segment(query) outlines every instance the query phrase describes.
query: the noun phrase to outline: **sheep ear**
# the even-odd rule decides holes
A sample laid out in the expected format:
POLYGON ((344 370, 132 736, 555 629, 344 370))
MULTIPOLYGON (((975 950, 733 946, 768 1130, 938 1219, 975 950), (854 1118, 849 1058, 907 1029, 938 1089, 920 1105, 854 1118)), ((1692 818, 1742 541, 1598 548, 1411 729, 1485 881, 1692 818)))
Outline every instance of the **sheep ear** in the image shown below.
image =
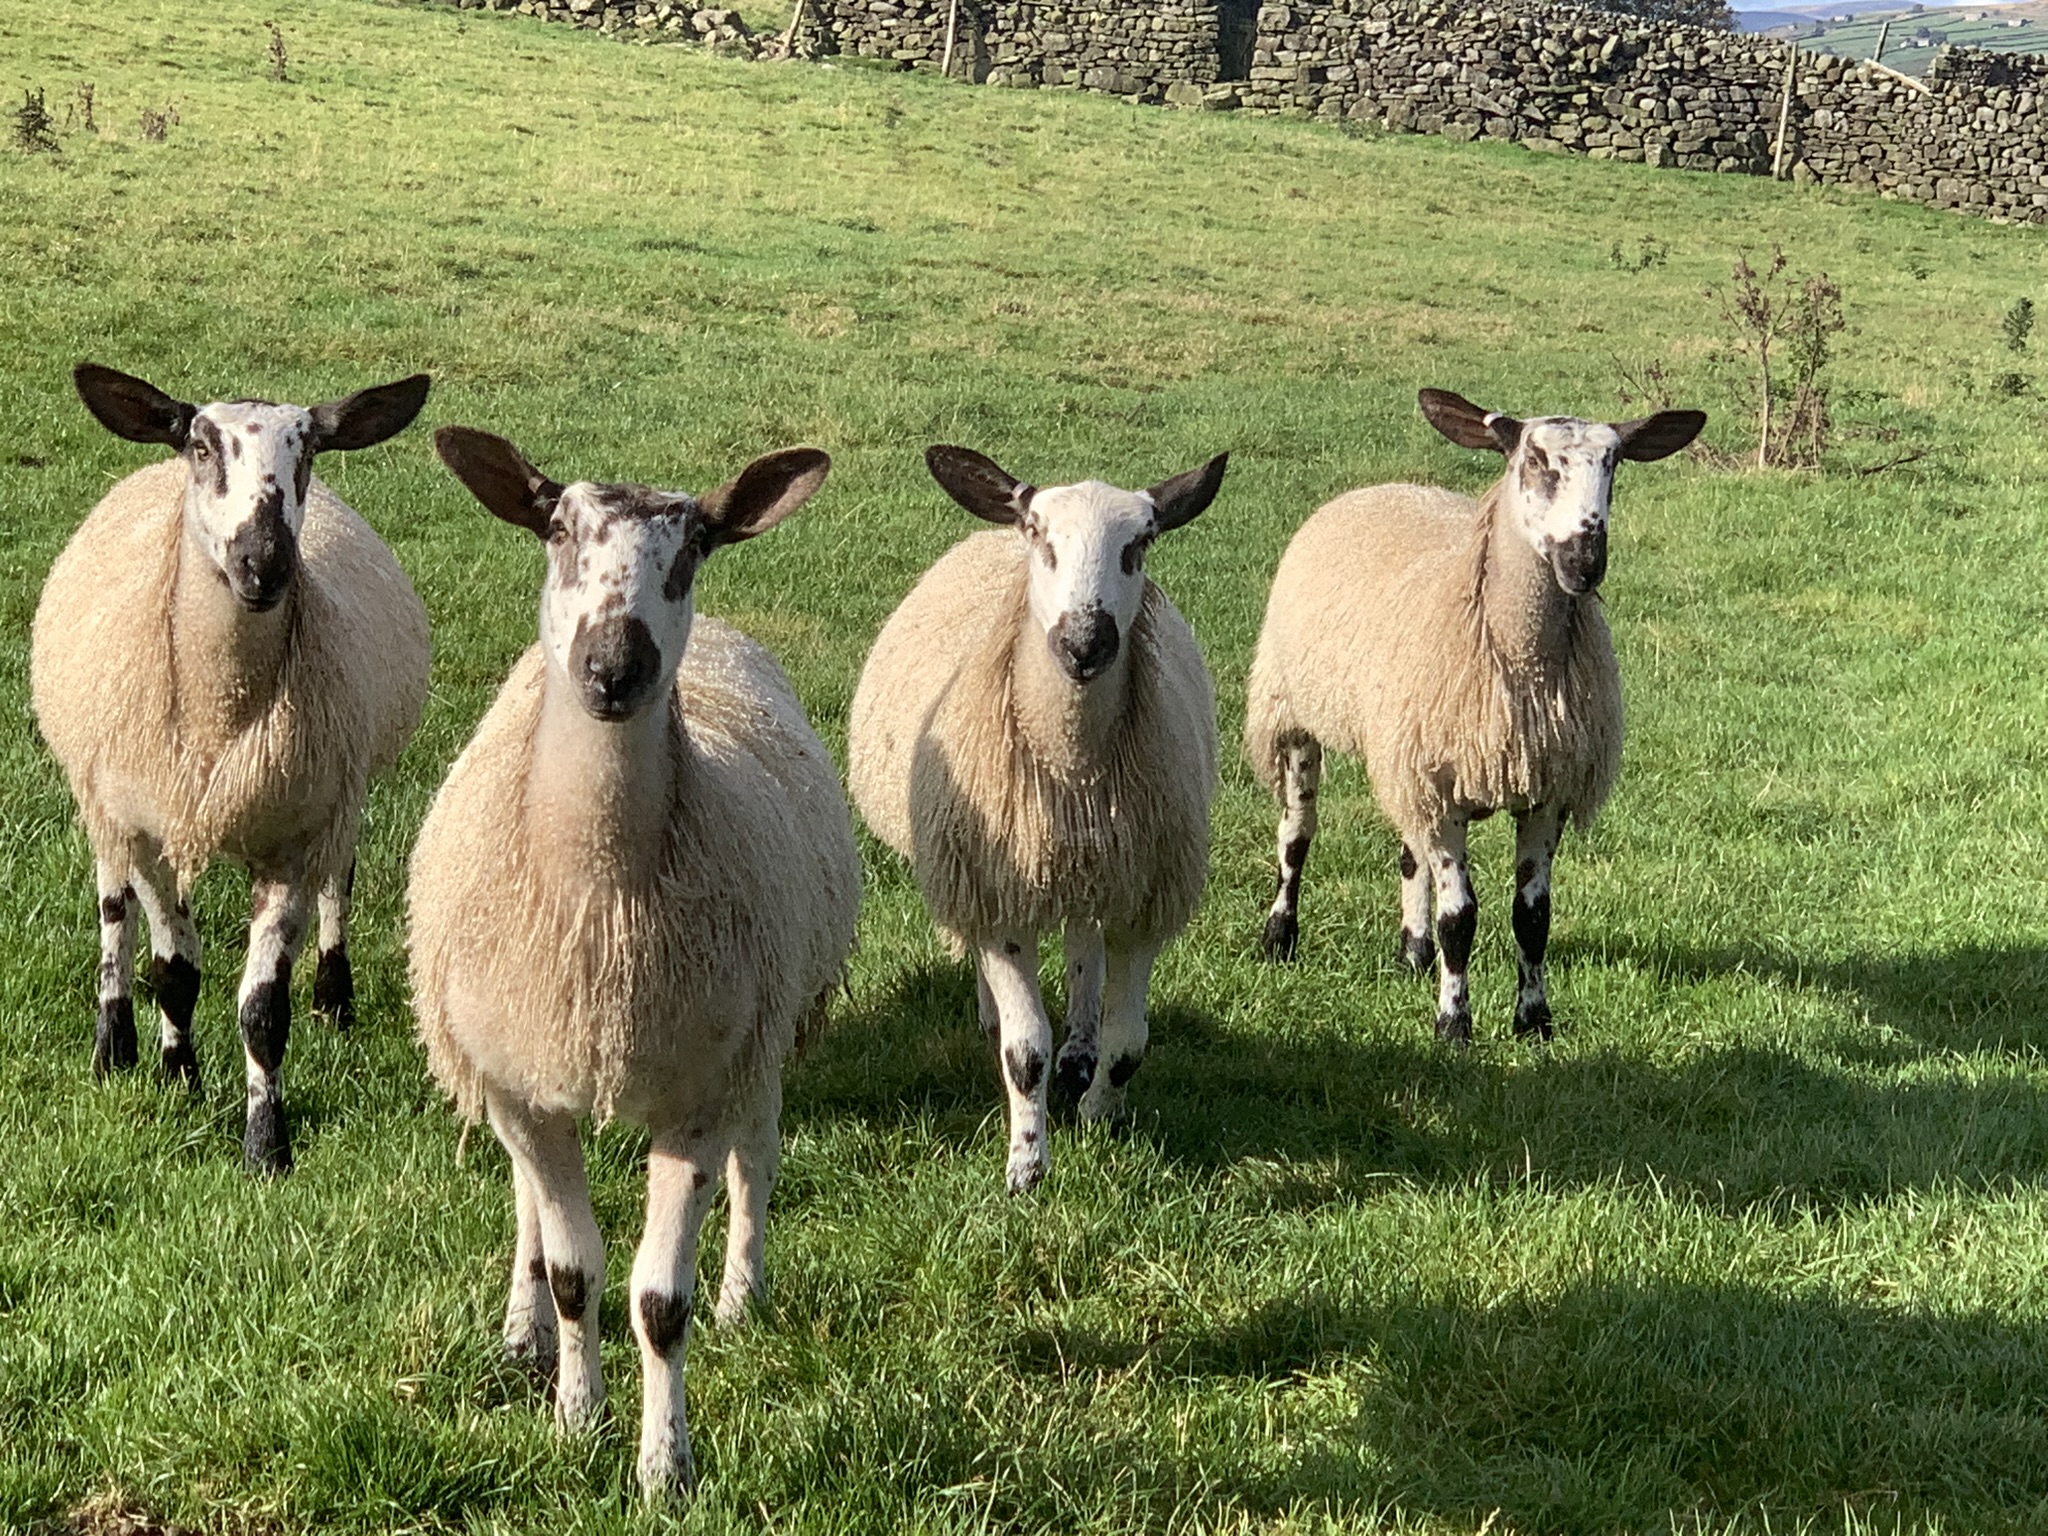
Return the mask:
POLYGON ((527 529, 544 540, 548 537, 550 519, 564 488, 535 469, 512 443, 501 437, 462 426, 443 426, 434 434, 434 447, 442 462, 485 508, 500 519, 527 529))
POLYGON ((141 379, 91 362, 81 362, 73 371, 74 386, 90 413, 109 431, 128 441, 163 444, 182 451, 196 410, 194 405, 175 400, 141 379))
POLYGON ((422 373, 388 384, 368 388, 344 398, 312 407, 313 430, 312 451, 366 449, 399 433, 413 421, 427 400, 431 377, 422 373))
POLYGON ((948 445, 935 445, 927 448, 925 458, 931 476, 957 503, 977 517, 996 525, 1011 526, 1017 524, 1027 511, 1034 488, 1009 475, 987 457, 970 449, 948 445))
POLYGON ((1218 492, 1227 466, 1228 453, 1216 456, 1199 468, 1171 478, 1156 485, 1147 493, 1153 502, 1157 529, 1162 532, 1178 528, 1191 521, 1209 506, 1218 492))
POLYGON ((754 459, 739 475, 698 500, 699 519, 714 546, 739 542, 769 530, 796 510, 822 487, 831 465, 828 454, 813 448, 787 448, 754 459))
POLYGON ((1474 450, 1511 453, 1519 440, 1523 423, 1502 413, 1487 411, 1453 392, 1434 389, 1422 389, 1417 399, 1425 418, 1447 439, 1458 446, 1474 450))
POLYGON ((1688 446, 1703 428, 1706 421, 1706 413, 1694 410, 1661 411, 1649 417, 1611 425, 1621 439, 1621 457, 1638 461, 1652 461, 1664 458, 1688 446))

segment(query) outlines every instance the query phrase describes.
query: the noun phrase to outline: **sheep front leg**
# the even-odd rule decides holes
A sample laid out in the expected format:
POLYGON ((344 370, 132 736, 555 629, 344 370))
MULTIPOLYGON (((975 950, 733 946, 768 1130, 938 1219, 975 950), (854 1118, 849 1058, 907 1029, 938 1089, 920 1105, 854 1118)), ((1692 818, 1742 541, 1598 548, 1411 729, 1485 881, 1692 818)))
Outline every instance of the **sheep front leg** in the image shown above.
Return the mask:
POLYGON ((244 1145, 244 1169, 255 1174, 282 1175, 292 1168, 292 1156, 283 1108, 281 1071, 290 1033, 292 969, 307 929, 313 893, 305 880, 260 874, 253 879, 249 947, 238 998, 238 1015, 245 1052, 247 1099, 244 1145))
POLYGON ((486 1106, 495 1133, 517 1168, 515 1190, 522 1181, 533 1201, 559 1340, 554 1414, 559 1431, 582 1430, 594 1421, 605 1400, 599 1348, 599 1316, 604 1285, 604 1247, 592 1211, 576 1123, 568 1114, 538 1112, 508 1096, 490 1091, 486 1106))
POLYGON ((689 1134, 657 1138, 649 1154, 646 1226, 632 1272, 633 1319, 643 1364, 643 1405, 637 1475, 645 1494, 687 1491, 696 1481, 683 1390, 684 1364, 692 1311, 696 1252, 701 1225, 716 1193, 718 1171, 729 1149, 716 1135, 689 1134))
POLYGON ((1422 867, 1408 841, 1403 840, 1399 855, 1402 921, 1398 950, 1398 959, 1413 972, 1421 973, 1432 967, 1436 959, 1436 945, 1431 935, 1433 875, 1431 871, 1422 867))
POLYGON ((1282 782, 1283 812, 1278 832, 1278 870, 1276 894, 1260 942, 1265 957, 1286 962, 1294 957, 1299 943, 1298 903, 1305 863, 1317 826, 1317 806, 1323 759, 1321 744, 1311 737, 1300 737, 1283 748, 1282 782))
POLYGON ((100 958, 97 981, 98 1002, 92 1061, 93 1076, 103 1079, 112 1072, 132 1069, 139 1061, 133 1006, 133 978, 137 907, 136 895, 128 880, 126 862, 96 857, 96 880, 100 934, 100 958))
POLYGON ((1051 1031, 1037 979, 1037 934, 1020 930, 981 941, 977 950, 979 966, 998 1011, 1001 1034, 1001 1065, 1008 1100, 1009 1148, 1006 1179, 1012 1194, 1026 1193, 1041 1181, 1049 1165, 1046 1138, 1046 1071, 1051 1052, 1051 1031))
POLYGON ((728 1162, 728 1224, 723 1276, 714 1318, 722 1326, 738 1326, 747 1320, 751 1308, 765 1300, 767 1290, 764 1253, 767 1210, 779 1171, 780 1148, 779 1117, 783 1094, 779 1074, 771 1072, 763 1081, 753 1105, 740 1120, 728 1162))
POLYGON ((1441 823, 1429 836, 1425 853, 1434 884, 1437 911, 1436 928, 1439 965, 1439 1009, 1435 1028, 1439 1039, 1458 1046, 1470 1045, 1472 1034, 1467 973, 1476 932, 1477 908, 1467 865, 1467 825, 1462 819, 1441 823))
POLYGON ((504 1345, 507 1358, 529 1362, 542 1378, 552 1381, 556 1370, 558 1342, 555 1308, 549 1282, 541 1224, 539 1192, 520 1161, 512 1161, 517 1229, 504 1328, 504 1345))
POLYGON ((1066 1032, 1049 1090, 1050 1104, 1063 1114, 1072 1113, 1093 1082, 1098 1063, 1105 967, 1103 936, 1099 924, 1084 920, 1068 920, 1063 934, 1068 993, 1066 1032))
POLYGON ((1160 947, 1155 944, 1141 944, 1128 947, 1110 946, 1106 956, 1102 1041, 1103 1066, 1080 1106, 1080 1120, 1085 1124, 1113 1119, 1123 1115, 1127 1085, 1141 1064, 1148 1043, 1147 1000, 1150 973, 1160 947))
POLYGON ((1532 1037, 1538 1044, 1552 1039, 1554 1031, 1547 996, 1544 965, 1551 920, 1550 873, 1562 826, 1562 815, 1555 807, 1538 807, 1517 815, 1516 887, 1511 918, 1518 951, 1519 981, 1513 1029, 1517 1037, 1532 1037))
POLYGON ((152 989, 160 1015, 160 1075, 168 1083, 182 1082, 194 1094, 200 1089, 200 1076, 191 1030, 201 983, 199 935, 187 902, 179 891, 175 874, 152 846, 131 849, 131 875, 135 893, 148 922, 152 955, 150 974, 152 989))
POLYGON ((314 1008, 328 1017, 338 1030, 349 1030, 355 1022, 353 973, 347 943, 356 862, 352 857, 345 872, 328 878, 321 889, 318 905, 319 928, 317 961, 313 995, 314 1008))

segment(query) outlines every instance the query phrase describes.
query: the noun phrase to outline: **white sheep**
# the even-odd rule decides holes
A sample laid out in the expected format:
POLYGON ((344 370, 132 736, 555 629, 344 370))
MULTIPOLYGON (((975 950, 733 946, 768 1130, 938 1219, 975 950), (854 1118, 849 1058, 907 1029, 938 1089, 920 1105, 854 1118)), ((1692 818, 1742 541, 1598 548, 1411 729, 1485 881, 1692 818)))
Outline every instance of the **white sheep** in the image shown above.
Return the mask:
POLYGON ((598 1320, 606 1264, 579 1153, 578 1117, 622 1117, 651 1130, 646 1226, 631 1273, 631 1313, 645 1372, 638 1475, 650 1492, 691 1483, 694 1473, 681 1384, 700 1226, 728 1168, 733 1189, 718 1320, 736 1323, 764 1285, 761 1238, 778 1166, 782 1063, 841 980, 853 941, 860 867, 839 777, 781 671, 762 647, 713 618, 694 618, 693 575, 711 551, 770 529, 818 490, 830 465, 825 453, 795 448, 754 460, 736 479, 699 499, 635 485, 551 482, 503 439, 465 428, 443 428, 434 439, 441 459, 490 512, 541 537, 548 551, 538 641, 519 661, 434 801, 414 849, 410 893, 411 970, 420 1031, 434 1075, 471 1121, 485 1112, 513 1162, 518 1232, 505 1325, 507 1349, 551 1369, 560 1339, 556 1410, 562 1428, 584 1426, 602 1402, 598 1320))
POLYGON ((1191 918, 1204 886, 1217 753, 1213 685, 1188 625, 1142 568, 1151 540, 1194 519, 1217 494, 1228 456, 1138 493, 1095 481, 1035 490, 968 449, 940 446, 927 451, 930 473, 963 508, 1000 528, 967 537, 931 567, 887 622, 868 657, 852 704, 849 748, 851 793, 873 831, 909 861, 935 922, 954 949, 974 955, 982 1028, 998 1046, 1009 1106, 1008 1188, 1021 1193, 1043 1178, 1051 1032, 1036 974, 1039 933, 1063 925, 1069 988, 1067 1034, 1050 1086, 1087 1121, 1116 1115, 1147 1045, 1146 996, 1155 955, 1191 918))
POLYGON ((1609 500, 1618 459, 1656 460, 1684 448, 1705 424, 1702 412, 1672 410, 1613 426, 1560 416, 1519 421, 1439 390, 1420 392, 1423 415, 1452 443, 1506 456, 1505 475, 1480 500, 1414 484, 1353 490, 1322 507, 1294 536, 1277 572, 1249 680, 1244 745, 1258 776, 1281 800, 1278 890, 1262 938, 1268 956, 1290 959, 1298 943, 1298 890, 1313 833, 1324 746, 1363 757, 1381 809, 1401 836, 1401 958, 1418 971, 1440 955, 1438 1036, 1461 1045, 1472 1037, 1466 976, 1477 916, 1466 860, 1467 825, 1506 808, 1518 826, 1514 930, 1520 959, 1514 1033, 1546 1041, 1553 1033, 1543 971, 1550 919, 1550 868, 1565 820, 1589 826, 1618 776, 1622 738, 1620 677, 1597 589, 1606 571, 1609 500))
POLYGON ((200 1085, 191 1031, 201 953, 187 898, 199 874, 217 857, 244 864, 252 878, 250 938, 237 1004, 248 1079, 243 1158, 250 1171, 282 1173, 292 1165, 280 1081, 289 1030, 291 970, 317 900, 319 927, 315 1004, 345 1027, 354 1013, 346 928, 360 814, 370 779, 397 759, 417 723, 426 693, 430 652, 426 614, 399 565, 371 528, 310 472, 318 452, 368 447, 401 431, 420 411, 430 383, 423 374, 308 409, 249 400, 193 407, 125 374, 82 363, 73 378, 89 411, 114 434, 178 453, 122 479, 93 510, 52 566, 34 618, 31 659, 32 704, 44 738, 66 773, 94 853, 102 940, 93 1070, 101 1075, 137 1062, 132 994, 137 902, 148 917, 165 1078, 200 1085))

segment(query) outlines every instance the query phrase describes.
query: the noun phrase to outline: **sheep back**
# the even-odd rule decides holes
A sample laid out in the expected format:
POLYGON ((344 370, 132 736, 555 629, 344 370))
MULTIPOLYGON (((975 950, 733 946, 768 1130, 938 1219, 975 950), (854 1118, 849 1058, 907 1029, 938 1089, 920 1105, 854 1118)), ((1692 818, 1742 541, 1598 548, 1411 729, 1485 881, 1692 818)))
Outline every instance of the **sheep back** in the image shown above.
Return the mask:
POLYGON ((669 804, 650 815, 648 836, 663 839, 654 879, 637 887, 600 869, 581 869, 572 888, 534 861, 525 794, 548 665, 538 644, 524 653, 437 795, 415 845, 410 880, 410 967, 419 1031, 434 1076, 469 1119, 482 1115, 486 1085, 536 1107, 654 1124, 719 1113, 746 1081, 776 1070, 841 979, 852 947, 859 895, 859 859, 837 773, 782 672, 762 647, 714 618, 698 617, 679 669, 669 720, 677 771, 669 804))
POLYGON ((183 546, 184 462, 173 458, 140 470, 115 486, 81 525, 51 568, 32 624, 31 694, 38 725, 69 781, 96 851, 118 861, 136 831, 155 838, 186 888, 216 855, 255 865, 308 848, 308 874, 317 879, 346 868, 369 778, 396 760, 416 726, 426 695, 429 658, 427 617, 405 574, 373 530, 317 478, 307 490, 292 618, 272 699, 234 730, 221 729, 218 713, 197 706, 206 681, 179 674, 174 596, 183 546))
POLYGON ((877 836, 908 859, 936 924, 956 951, 998 931, 1051 929, 1068 917, 1096 919, 1114 941, 1163 942, 1184 927, 1199 903, 1207 868, 1210 807, 1216 785, 1217 749, 1213 685, 1191 631, 1162 591, 1149 581, 1129 642, 1126 710, 1108 755, 1079 776, 1057 770, 1032 750, 1020 721, 1011 668, 1025 614, 1028 551, 1014 531, 993 530, 970 535, 935 563, 889 619, 868 658, 853 702, 850 726, 850 781, 854 799, 877 836))
POLYGON ((1558 803, 1582 827, 1589 825, 1611 791, 1619 769, 1623 725, 1619 673, 1601 603, 1594 595, 1577 601, 1562 650, 1537 674, 1514 670, 1487 633, 1483 582, 1491 525, 1483 503, 1443 489, 1392 484, 1350 492, 1321 507, 1295 534, 1278 569, 1249 679, 1245 747, 1260 781, 1278 794, 1286 745, 1304 733, 1364 761, 1381 810, 1403 834, 1420 833, 1456 810, 1558 803))

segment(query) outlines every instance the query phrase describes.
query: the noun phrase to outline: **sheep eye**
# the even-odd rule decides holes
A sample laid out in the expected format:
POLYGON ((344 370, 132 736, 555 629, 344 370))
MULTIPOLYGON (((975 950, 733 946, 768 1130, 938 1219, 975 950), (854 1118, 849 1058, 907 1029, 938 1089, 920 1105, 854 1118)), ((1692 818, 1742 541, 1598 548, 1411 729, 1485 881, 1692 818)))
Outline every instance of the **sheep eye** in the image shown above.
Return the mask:
POLYGON ((1135 574, 1141 565, 1153 537, 1147 534, 1134 539, 1124 547, 1121 558, 1122 569, 1126 575, 1135 574))
POLYGON ((210 456, 208 448, 202 443, 195 443, 193 447, 193 454, 196 462, 205 462, 210 456))

